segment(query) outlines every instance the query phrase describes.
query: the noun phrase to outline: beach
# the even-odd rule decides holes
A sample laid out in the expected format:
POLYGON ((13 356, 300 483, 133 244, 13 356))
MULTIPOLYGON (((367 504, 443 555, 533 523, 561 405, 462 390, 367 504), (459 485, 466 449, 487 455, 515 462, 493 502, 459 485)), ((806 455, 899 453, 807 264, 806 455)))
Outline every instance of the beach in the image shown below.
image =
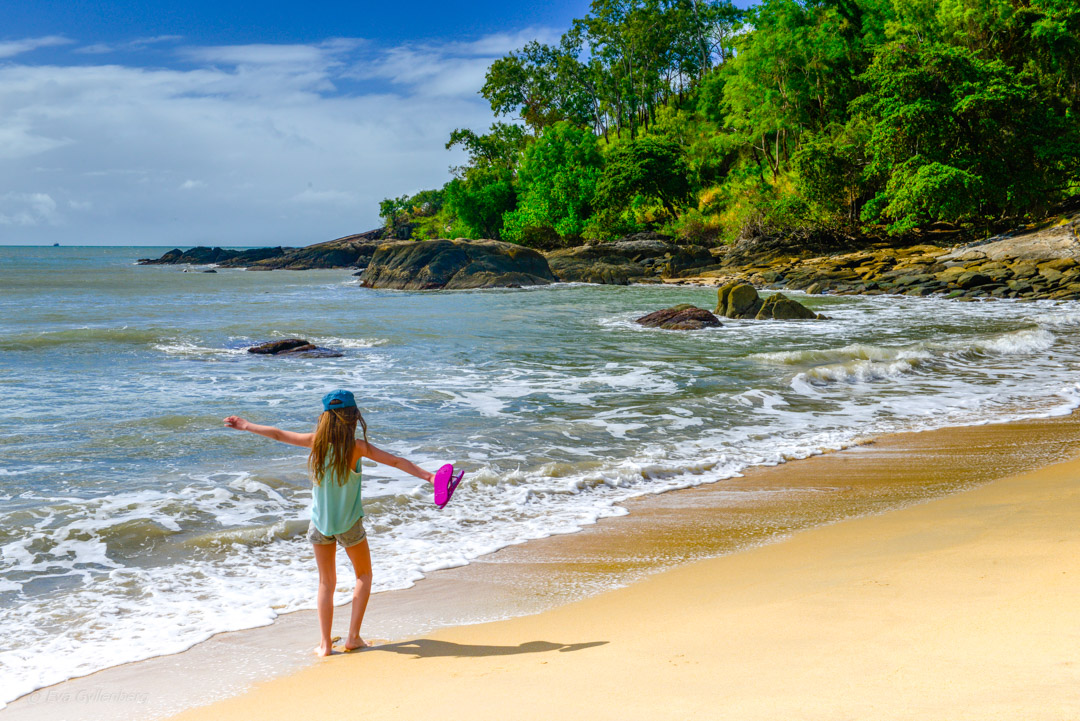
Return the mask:
POLYGON ((363 713, 366 718, 567 718, 834 718, 1067 719, 1080 717, 1077 593, 1080 589, 1076 519, 1080 506, 1080 459, 1080 425, 1077 416, 884 436, 842 451, 753 471, 728 482, 632 500, 629 515, 608 519, 582 531, 513 546, 462 567, 435 573, 411 589, 375 595, 371 605, 371 623, 386 628, 386 615, 399 614, 404 625, 438 614, 449 624, 475 606, 517 618, 385 639, 372 650, 318 660, 306 657, 315 635, 311 612, 288 613, 270 627, 220 635, 184 653, 123 666, 35 692, 3 712, 12 719, 158 718, 186 706, 177 719, 291 718, 317 707, 322 715, 363 713), (739 489, 760 499, 762 489, 818 489, 819 526, 778 537, 775 526, 754 539, 740 514, 782 523, 791 507, 733 503, 739 489), (846 519, 845 503, 882 497, 879 510, 858 501, 859 517, 846 519), (626 587, 589 594, 614 579, 626 587))
POLYGON ((323 662, 228 701, 184 714, 177 719, 293 719, 317 709, 324 716, 362 715, 366 718, 488 718, 677 719, 695 718, 1062 719, 1080 718, 1080 609, 1076 602, 1080 589, 1080 459, 995 481, 981 487, 904 509, 803 532, 782 542, 669 571, 625 588, 538 615, 446 631, 323 662))
POLYGON ((1080 5, 1042 0, 1011 13, 911 3, 505 3, 486 6, 291 4, 282 12, 187 3, 180 10, 119 0, 119 8, 13 9, 0 48, 0 146, 10 164, 0 217, 0 721, 142 721, 343 715, 369 718, 766 719, 1080 719, 1075 522, 1080 481, 1080 154, 1080 5), (360 556, 310 544, 308 529, 346 528, 365 531, 360 556), (345 418, 320 398, 355 398, 345 418), (330 608, 338 641, 360 648, 331 655, 330 608), (456 480, 452 503, 443 494, 446 468, 456 480), (328 465, 346 488, 323 486, 328 465))

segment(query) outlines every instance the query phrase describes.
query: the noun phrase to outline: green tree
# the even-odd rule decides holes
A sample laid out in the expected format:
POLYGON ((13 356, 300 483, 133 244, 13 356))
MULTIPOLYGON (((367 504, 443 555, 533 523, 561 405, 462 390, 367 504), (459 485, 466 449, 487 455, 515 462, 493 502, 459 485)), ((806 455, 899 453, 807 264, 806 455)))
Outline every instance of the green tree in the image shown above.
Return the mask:
POLYGON ((750 21, 754 29, 739 40, 737 57, 725 66, 723 111, 711 111, 714 117, 720 117, 762 166, 770 172, 774 182, 787 167, 806 133, 822 132, 831 125, 846 123, 849 103, 863 90, 859 77, 870 62, 874 46, 880 41, 890 9, 887 3, 844 0, 800 2, 796 0, 766 0, 754 8, 750 21))
POLYGON ((593 115, 591 99, 580 81, 582 73, 576 54, 566 46, 552 46, 533 41, 520 50, 495 61, 487 71, 485 83, 480 92, 497 115, 518 114, 537 135, 544 128, 561 121, 569 121, 579 125, 588 125, 593 115))
POLYGON ((608 154, 603 172, 597 185, 597 206, 622 212, 629 206, 636 195, 648 201, 659 202, 673 219, 677 214, 677 206, 683 206, 690 200, 689 170, 678 145, 670 140, 652 137, 644 137, 618 145, 608 154))
POLYGON ((480 135, 468 129, 454 129, 445 147, 449 149, 459 145, 465 149, 468 154, 468 165, 463 168, 494 168, 508 170, 513 170, 526 143, 526 132, 520 125, 497 122, 492 125, 488 134, 480 135))
POLYGON ((532 230, 550 228, 564 238, 580 235, 593 210, 593 202, 602 165, 602 159, 595 134, 561 121, 546 129, 540 137, 525 149, 518 172, 518 207, 504 216, 504 238, 520 242, 526 239, 532 230))
POLYGON ((447 208, 465 227, 469 237, 501 239, 503 235, 503 215, 515 209, 517 198, 511 174, 508 170, 486 168, 473 168, 462 177, 451 180, 446 186, 447 208))
POLYGON ((937 6, 936 19, 941 37, 950 44, 983 51, 990 57, 996 58, 1018 71, 1025 71, 1042 91, 1045 102, 1061 105, 1075 112, 1080 111, 1080 4, 1067 0, 943 0, 937 6))
POLYGON ((887 222, 891 233, 901 233, 928 222, 991 222, 1047 207, 1076 176, 1080 146, 1075 122, 1042 103, 1029 76, 1018 73, 998 59, 988 59, 982 52, 936 42, 913 48, 896 42, 881 49, 864 78, 870 90, 852 105, 870 129, 868 174, 880 190, 861 212, 865 222, 887 222))
POLYGON ((463 227, 463 231, 470 237, 499 239, 502 235, 502 216, 516 207, 516 192, 514 188, 515 169, 527 139, 526 131, 519 124, 493 123, 488 134, 480 135, 468 129, 454 129, 446 146, 447 150, 460 145, 468 154, 468 164, 452 169, 457 177, 450 181, 445 188, 447 210, 463 227))
POLYGON ((793 158, 797 190, 802 197, 818 206, 825 214, 840 218, 849 226, 857 225, 862 207, 873 194, 869 191, 865 175, 869 160, 865 152, 870 130, 864 120, 853 119, 843 126, 832 126, 821 133, 805 139, 793 158))

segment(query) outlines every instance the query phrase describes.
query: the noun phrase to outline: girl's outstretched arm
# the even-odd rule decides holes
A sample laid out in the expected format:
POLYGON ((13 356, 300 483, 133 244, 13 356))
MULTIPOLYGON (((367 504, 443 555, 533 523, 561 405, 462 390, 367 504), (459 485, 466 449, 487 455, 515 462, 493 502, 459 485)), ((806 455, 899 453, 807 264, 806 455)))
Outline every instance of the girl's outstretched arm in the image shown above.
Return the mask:
POLYGON ((425 471, 406 459, 395 456, 376 447, 366 441, 358 440, 357 444, 362 455, 378 463, 391 466, 429 482, 433 482, 435 474, 425 471))
POLYGON ((229 416, 223 420, 226 427, 247 431, 278 441, 293 445, 305 447, 311 447, 314 433, 297 433, 283 430, 270 426, 265 426, 251 423, 244 419, 236 416, 229 416))

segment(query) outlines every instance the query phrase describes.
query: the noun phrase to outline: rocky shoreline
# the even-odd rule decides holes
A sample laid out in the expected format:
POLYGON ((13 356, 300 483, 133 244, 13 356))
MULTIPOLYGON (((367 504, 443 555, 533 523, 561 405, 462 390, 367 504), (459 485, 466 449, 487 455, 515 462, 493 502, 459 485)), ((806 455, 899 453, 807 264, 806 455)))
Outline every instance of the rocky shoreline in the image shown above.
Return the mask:
POLYGON ((799 290, 812 294, 861 295, 893 294, 911 296, 937 295, 962 300, 993 298, 1080 300, 1080 212, 1045 226, 952 247, 925 244, 906 247, 877 247, 806 258, 794 257, 785 249, 756 253, 737 244, 730 249, 718 269, 664 281, 671 283, 722 285, 738 279, 759 288, 799 290))
POLYGON ((213 248, 175 249, 156 259, 140 259, 139 264, 196 264, 254 269, 359 268, 362 284, 372 288, 433 289, 510 287, 565 282, 610 284, 665 283, 720 285, 740 280, 757 288, 796 290, 812 293, 923 296, 936 295, 962 300, 993 298, 1080 300, 1080 211, 1045 224, 965 245, 947 246, 927 243, 900 247, 882 244, 859 247, 857 242, 816 243, 813 239, 760 237, 717 248, 678 244, 659 234, 641 234, 618 241, 590 244, 543 253, 521 246, 490 240, 385 241, 380 229, 298 249, 268 248, 240 251, 213 248))

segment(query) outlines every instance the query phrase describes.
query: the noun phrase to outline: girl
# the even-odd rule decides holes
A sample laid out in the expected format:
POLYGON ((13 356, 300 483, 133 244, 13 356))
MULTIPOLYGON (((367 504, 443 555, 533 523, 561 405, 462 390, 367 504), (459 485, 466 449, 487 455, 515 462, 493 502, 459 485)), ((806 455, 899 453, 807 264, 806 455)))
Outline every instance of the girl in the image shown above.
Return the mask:
POLYGON ((307 537, 312 543, 319 573, 317 603, 321 640, 315 651, 320 657, 333 653, 331 633, 333 613, 333 596, 336 585, 336 542, 344 548, 353 566, 356 577, 349 630, 343 647, 348 651, 368 646, 359 633, 370 594, 372 575, 369 548, 363 523, 360 462, 363 457, 398 469, 432 483, 435 476, 404 459, 378 449, 367 441, 366 424, 357 407, 353 394, 346 390, 334 390, 323 398, 323 412, 313 433, 296 433, 254 424, 236 416, 224 418, 225 427, 248 431, 282 442, 311 449, 307 465, 314 483, 311 521, 307 537), (355 439, 357 421, 361 424, 364 440, 355 439))

